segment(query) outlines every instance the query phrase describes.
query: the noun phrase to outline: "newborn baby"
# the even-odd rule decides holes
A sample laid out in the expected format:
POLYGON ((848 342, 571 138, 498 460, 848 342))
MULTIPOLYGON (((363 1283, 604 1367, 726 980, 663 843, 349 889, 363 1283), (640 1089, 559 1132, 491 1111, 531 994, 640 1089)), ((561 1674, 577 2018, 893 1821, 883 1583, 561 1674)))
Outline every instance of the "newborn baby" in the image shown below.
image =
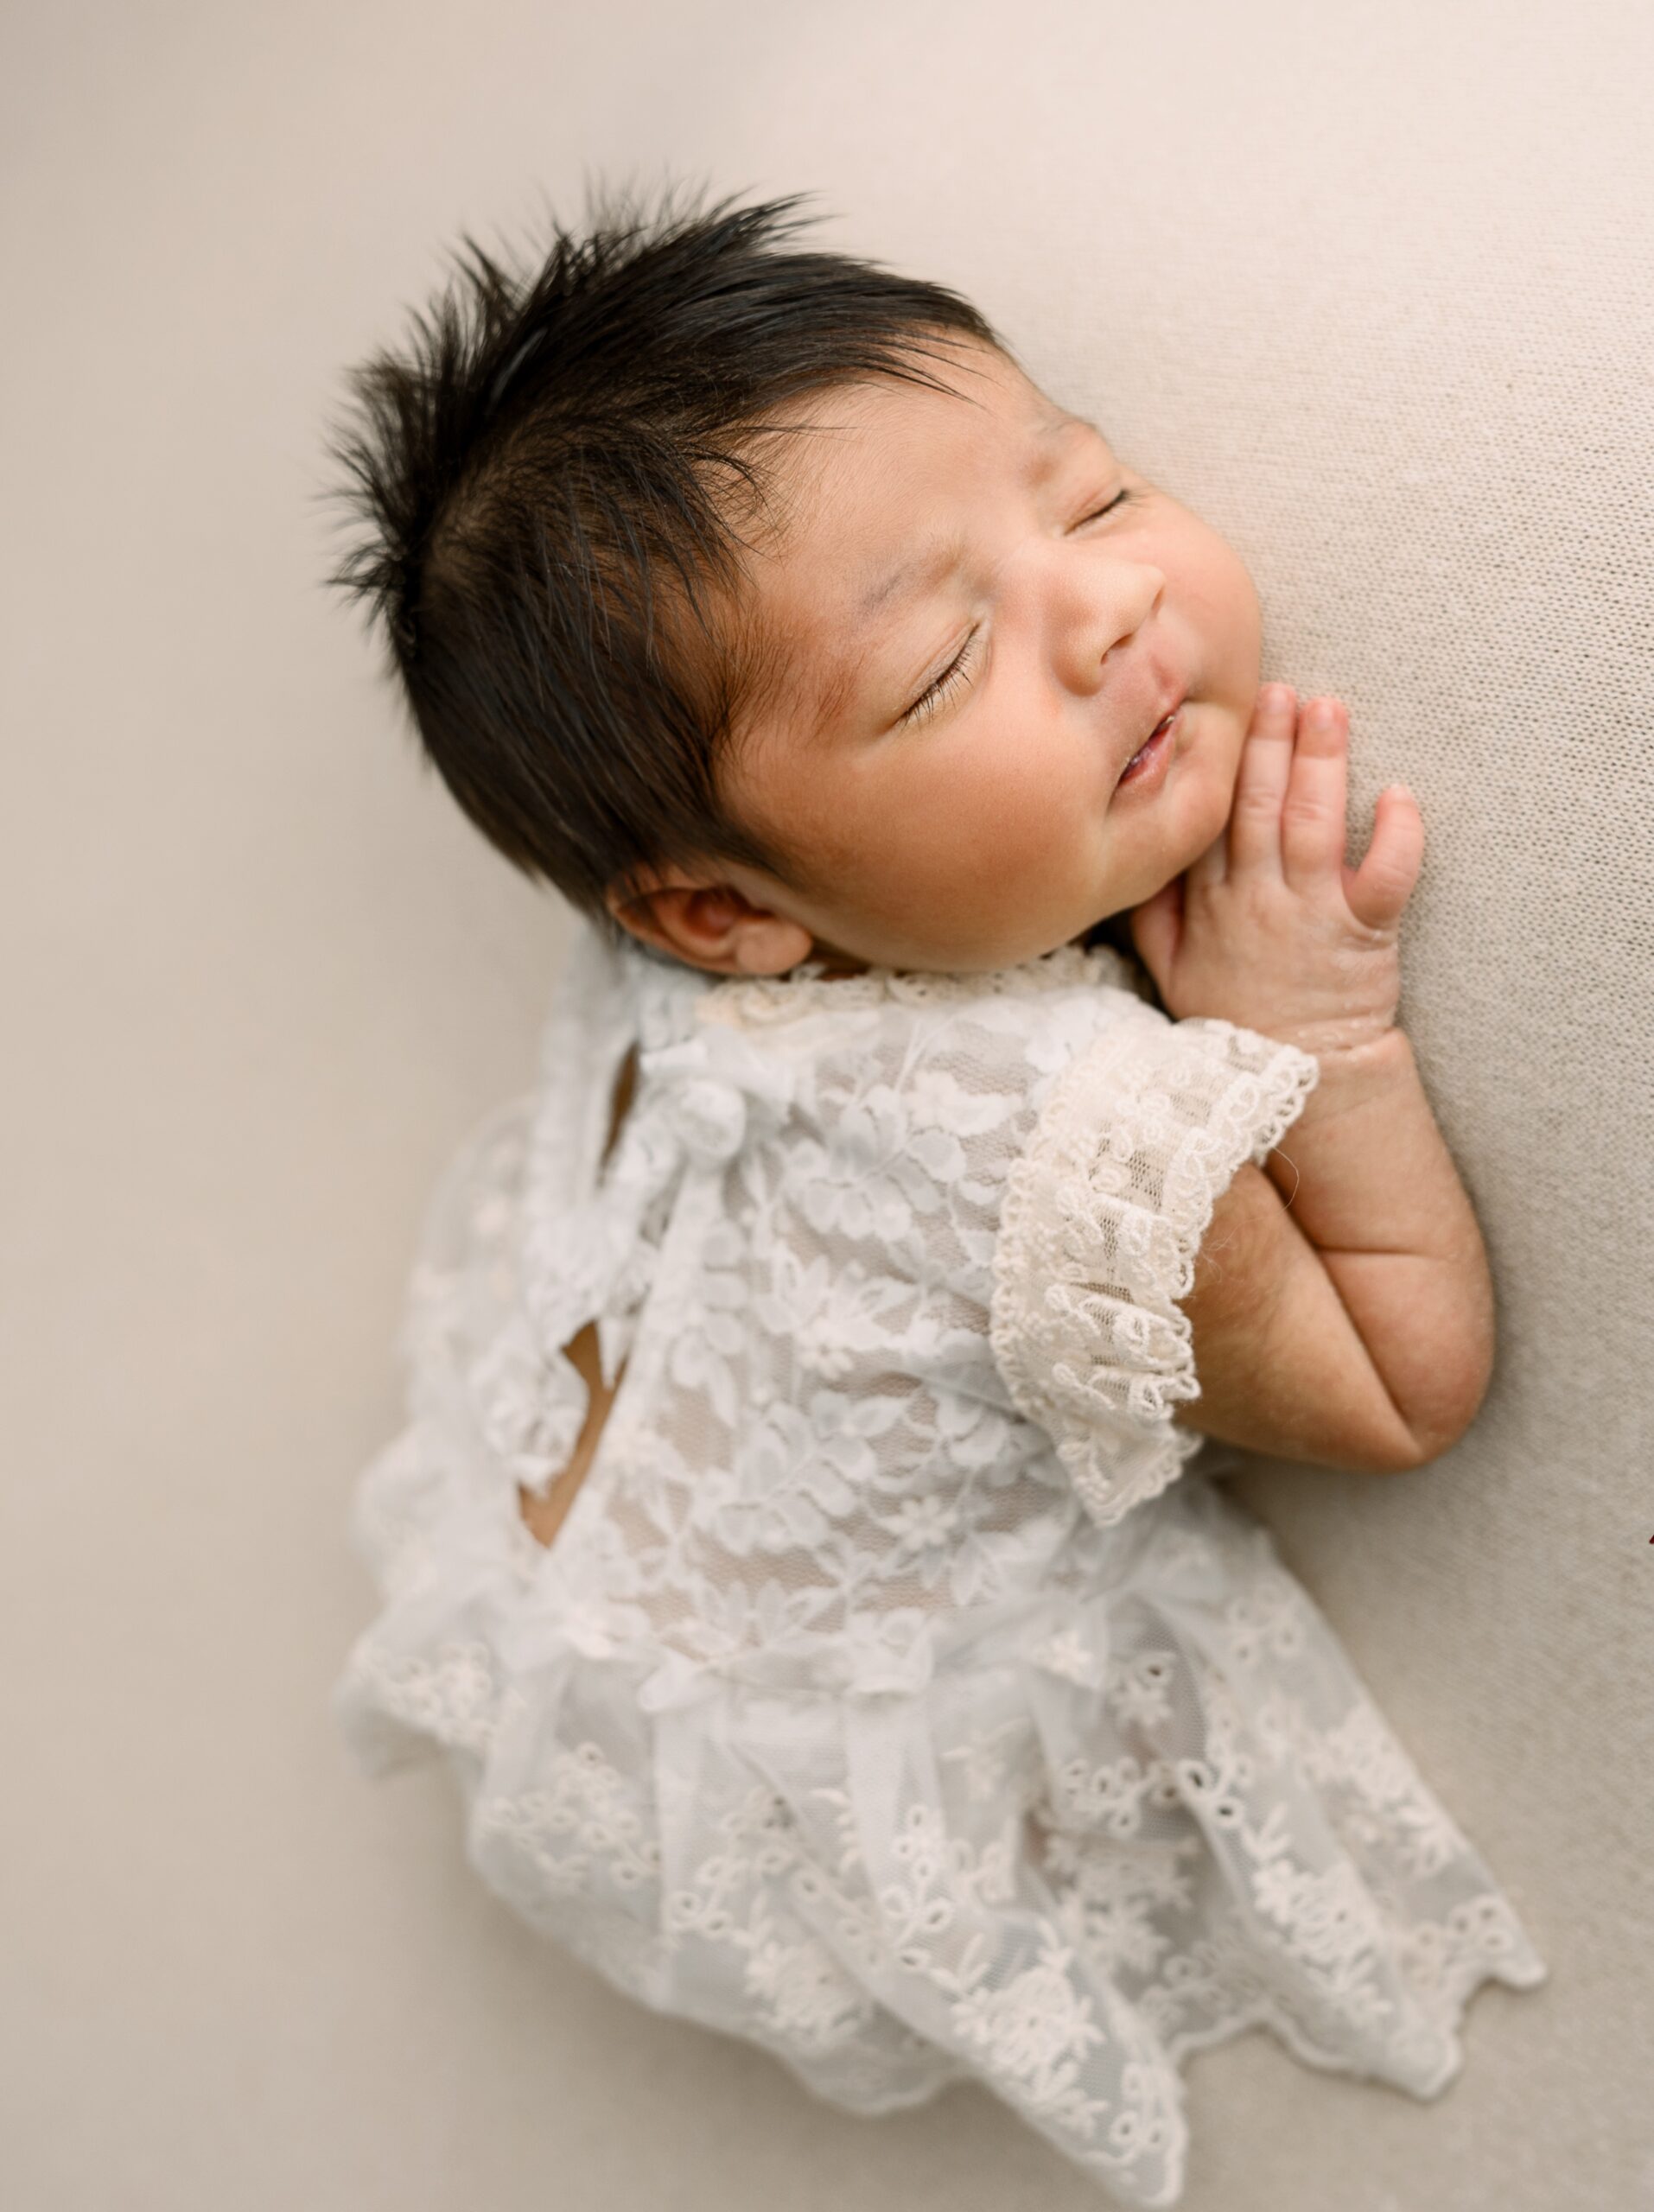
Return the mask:
POLYGON ((1473 1420, 1492 1370, 1494 1310, 1481 1237, 1396 1022, 1399 925, 1423 852, 1417 804, 1392 786, 1359 867, 1345 861, 1346 714, 1260 681, 1260 605, 1243 564, 1218 535, 1030 380, 996 334, 955 294, 837 256, 782 251, 790 202, 568 235, 522 280, 474 254, 471 321, 447 302, 408 360, 383 355, 359 374, 369 426, 345 448, 372 531, 339 579, 373 600, 419 734, 460 804, 509 861, 560 887, 584 917, 546 1026, 538 1088, 493 1113, 454 1160, 427 1215, 408 1313, 409 1423, 362 1477, 355 1528, 385 1599, 339 1685, 340 1719, 370 1766, 445 1750, 465 1793, 473 1863, 524 1916, 643 2003, 762 2044, 836 2105, 879 2113, 978 2080, 1123 2203, 1169 2205, 1184 2183, 1184 2056, 1257 2023, 1307 2063, 1433 2096, 1455 2075, 1464 2000, 1487 1977, 1530 1987, 1545 1970, 1485 1865, 1428 1789, 1203 1439, 1375 1474, 1422 1467, 1473 1420))

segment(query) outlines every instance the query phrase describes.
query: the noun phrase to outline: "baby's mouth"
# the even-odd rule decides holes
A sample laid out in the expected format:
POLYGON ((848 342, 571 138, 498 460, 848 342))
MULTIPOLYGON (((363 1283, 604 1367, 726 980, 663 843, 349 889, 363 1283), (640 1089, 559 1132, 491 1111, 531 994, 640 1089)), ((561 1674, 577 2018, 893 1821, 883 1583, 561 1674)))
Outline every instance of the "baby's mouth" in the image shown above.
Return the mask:
POLYGON ((1157 742, 1169 733, 1180 713, 1183 702, 1180 701, 1177 706, 1165 715, 1156 726, 1144 743, 1128 760, 1118 780, 1123 783, 1146 764, 1157 742))

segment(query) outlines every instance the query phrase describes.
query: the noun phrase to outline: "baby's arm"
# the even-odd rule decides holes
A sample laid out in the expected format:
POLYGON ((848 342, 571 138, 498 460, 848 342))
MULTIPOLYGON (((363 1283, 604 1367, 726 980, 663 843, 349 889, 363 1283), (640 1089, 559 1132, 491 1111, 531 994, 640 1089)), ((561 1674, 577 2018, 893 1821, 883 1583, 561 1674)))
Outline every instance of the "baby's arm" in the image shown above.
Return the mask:
POLYGON ((1317 1054, 1321 1079, 1263 1172, 1246 1164, 1218 1198, 1186 1300, 1200 1396, 1178 1410, 1180 1425, 1269 1453, 1376 1472, 1418 1465, 1447 1449, 1470 1424, 1485 1395, 1493 1357, 1495 1307, 1477 1221, 1422 1090, 1409 1041, 1392 1023, 1399 988, 1396 925, 1417 874, 1422 832, 1412 799, 1386 795, 1368 856, 1358 871, 1343 865, 1346 724, 1341 704, 1324 726, 1306 715, 1296 733, 1289 694, 1285 706, 1260 702, 1226 837, 1164 893, 1133 915, 1133 936, 1173 1015, 1219 1014, 1317 1054))

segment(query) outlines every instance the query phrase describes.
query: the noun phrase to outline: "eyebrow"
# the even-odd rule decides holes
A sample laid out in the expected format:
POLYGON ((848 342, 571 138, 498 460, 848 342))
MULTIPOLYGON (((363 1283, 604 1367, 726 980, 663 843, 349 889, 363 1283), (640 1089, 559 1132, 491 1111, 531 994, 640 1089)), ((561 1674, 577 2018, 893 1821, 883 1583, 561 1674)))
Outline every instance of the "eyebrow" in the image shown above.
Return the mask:
MULTIPOLYGON (((865 589, 849 611, 850 623, 859 628, 889 604, 934 588, 956 573, 964 556, 968 542, 961 532, 924 538, 908 556, 865 589)), ((1058 442, 1069 432, 1080 428, 1102 435, 1097 424, 1086 418, 1064 413, 1043 420, 1039 435, 1043 443, 1026 479, 1032 489, 1047 481, 1058 464, 1058 442)))

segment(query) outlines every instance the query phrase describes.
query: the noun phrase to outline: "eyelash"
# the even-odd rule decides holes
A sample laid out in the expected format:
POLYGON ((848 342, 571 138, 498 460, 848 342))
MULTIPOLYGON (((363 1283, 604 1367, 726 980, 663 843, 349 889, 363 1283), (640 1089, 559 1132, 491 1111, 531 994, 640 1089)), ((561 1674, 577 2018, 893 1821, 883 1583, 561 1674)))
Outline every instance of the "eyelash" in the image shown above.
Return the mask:
MULTIPOLYGON (((931 717, 955 690, 968 685, 969 679, 964 674, 977 632, 973 628, 954 661, 899 718, 902 724, 931 717)), ((1142 496, 1128 486, 1102 507, 1082 518, 1073 527, 1079 528, 1142 496)))

